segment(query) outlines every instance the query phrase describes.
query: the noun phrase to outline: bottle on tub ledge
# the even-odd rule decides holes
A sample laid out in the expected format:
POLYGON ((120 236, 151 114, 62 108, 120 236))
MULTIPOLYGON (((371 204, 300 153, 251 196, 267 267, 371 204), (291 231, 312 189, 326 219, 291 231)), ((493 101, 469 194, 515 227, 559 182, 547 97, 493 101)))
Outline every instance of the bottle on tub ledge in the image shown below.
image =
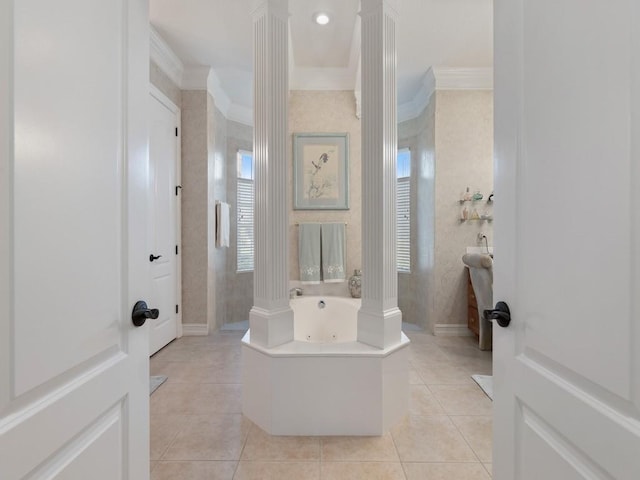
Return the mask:
POLYGON ((355 269, 353 275, 349 278, 348 283, 350 293, 353 298, 361 298, 361 294, 362 274, 360 269, 355 269))

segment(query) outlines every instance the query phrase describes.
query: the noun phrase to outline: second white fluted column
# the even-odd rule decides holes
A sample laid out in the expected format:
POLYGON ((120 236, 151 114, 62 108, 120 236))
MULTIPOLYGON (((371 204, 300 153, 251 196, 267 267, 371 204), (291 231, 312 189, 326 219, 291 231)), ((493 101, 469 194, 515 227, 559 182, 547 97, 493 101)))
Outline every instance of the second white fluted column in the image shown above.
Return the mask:
POLYGON ((362 231, 363 276, 362 305, 358 315, 358 341, 380 348, 387 348, 400 343, 402 315, 397 305, 396 214, 397 111, 396 59, 396 42, 397 0, 361 0, 362 45, 361 68, 362 96, 362 231))

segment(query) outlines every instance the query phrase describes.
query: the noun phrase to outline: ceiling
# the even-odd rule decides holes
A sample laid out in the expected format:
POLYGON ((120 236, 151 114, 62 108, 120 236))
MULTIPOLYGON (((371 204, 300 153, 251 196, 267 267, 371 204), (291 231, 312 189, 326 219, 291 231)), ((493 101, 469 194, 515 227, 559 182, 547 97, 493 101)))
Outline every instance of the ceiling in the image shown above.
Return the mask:
MULTIPOLYGON (((490 68, 493 62, 493 0, 399 0, 399 19, 397 23, 398 83, 398 101, 400 105, 410 102, 417 94, 430 67, 471 68, 490 68)), ((247 108, 252 107, 252 33, 251 6, 256 0, 150 0, 150 22, 187 68, 197 66, 212 67, 220 81, 220 85, 232 104, 247 108)), ((309 90, 355 90, 360 56, 360 39, 359 0, 289 0, 290 22, 290 88, 309 90), (327 26, 319 26, 312 21, 313 14, 320 11, 329 12, 331 20, 327 26)))

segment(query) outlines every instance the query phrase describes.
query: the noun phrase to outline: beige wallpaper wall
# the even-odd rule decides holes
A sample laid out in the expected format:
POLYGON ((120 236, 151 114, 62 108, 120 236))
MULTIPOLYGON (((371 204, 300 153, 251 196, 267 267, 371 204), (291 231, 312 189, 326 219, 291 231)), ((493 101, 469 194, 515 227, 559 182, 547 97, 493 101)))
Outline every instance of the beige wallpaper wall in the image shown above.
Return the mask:
POLYGON ((398 273, 398 305, 403 315, 403 321, 416 324, 431 332, 430 320, 433 316, 435 299, 434 290, 434 276, 435 174, 435 95, 432 95, 430 102, 418 117, 398 125, 398 147, 411 149, 411 186, 411 273, 398 273))
POLYGON ((183 323, 192 324, 207 324, 209 295, 208 290, 208 167, 207 91, 182 91, 182 166, 182 210, 182 315, 183 323))
POLYGON ((228 202, 226 188, 227 169, 226 165, 227 143, 227 121, 221 111, 216 108, 213 97, 208 94, 207 99, 208 133, 208 248, 209 255, 208 260, 208 282, 209 286, 208 315, 210 329, 217 329, 226 321, 227 313, 227 306, 226 297, 228 288, 226 278, 226 266, 229 247, 215 247, 215 205, 217 201, 228 202))
MULTIPOLYGON (((347 250, 347 278, 357 269, 361 269, 361 130, 360 121, 355 115, 355 99, 352 91, 292 91, 290 95, 289 110, 289 144, 290 166, 288 188, 288 199, 290 207, 290 280, 299 281, 298 250, 298 228, 294 223, 313 222, 346 222, 347 250), (348 132, 349 139, 349 210, 322 211, 318 210, 293 210, 293 156, 292 133, 337 133, 348 132)), ((320 291, 348 296, 348 289, 346 284, 322 284, 320 291)), ((306 288, 309 293, 319 289, 310 286, 306 288)))
POLYGON ((467 246, 476 246, 477 233, 481 232, 488 236, 489 245, 493 244, 493 232, 492 223, 486 221, 460 222, 460 194, 468 186, 471 191, 480 190, 484 195, 484 199, 473 206, 481 212, 488 208, 485 202, 488 195, 493 190, 493 93, 489 91, 436 91, 435 130, 436 163, 435 174, 435 308, 431 324, 467 324, 466 289, 466 274, 461 259, 467 246))
POLYGON ((237 187, 237 153, 239 149, 252 151, 253 135, 253 128, 227 119, 227 154, 226 158, 227 168, 227 180, 226 185, 228 202, 231 206, 230 225, 231 230, 230 241, 230 246, 227 252, 225 285, 226 285, 225 299, 226 305, 226 314, 225 323, 241 322, 249 319, 249 313, 253 303, 253 272, 237 272, 237 246, 236 237, 237 215, 236 203, 237 187))

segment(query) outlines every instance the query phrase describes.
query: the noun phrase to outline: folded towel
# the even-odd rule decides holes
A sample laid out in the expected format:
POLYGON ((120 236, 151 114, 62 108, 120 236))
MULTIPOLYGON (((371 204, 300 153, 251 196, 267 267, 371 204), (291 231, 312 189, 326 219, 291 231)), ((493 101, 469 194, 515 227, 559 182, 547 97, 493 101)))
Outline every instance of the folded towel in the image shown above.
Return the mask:
POLYGON ((229 218, 230 214, 230 205, 224 202, 216 202, 216 247, 229 247, 230 243, 229 239, 230 227, 230 222, 229 218))
POLYGON ((322 255, 323 277, 324 282, 331 283, 337 283, 346 281, 345 252, 345 223, 326 223, 321 226, 322 242, 322 255))
POLYGON ((490 350, 492 347, 492 326, 491 322, 483 318, 483 312, 493 308, 493 291, 492 287, 493 281, 493 260, 489 255, 477 254, 464 254, 463 261, 469 268, 469 273, 473 290, 476 298, 479 317, 479 348, 482 350, 490 350))
POLYGON ((321 236, 321 225, 317 223, 299 224, 299 270, 301 283, 306 284, 320 284, 320 264, 321 246, 320 242, 321 236))
POLYGON ((480 268, 491 268, 493 264, 493 259, 489 255, 485 254, 480 254, 475 253, 471 254, 464 254, 462 258, 463 263, 469 267, 480 268))

